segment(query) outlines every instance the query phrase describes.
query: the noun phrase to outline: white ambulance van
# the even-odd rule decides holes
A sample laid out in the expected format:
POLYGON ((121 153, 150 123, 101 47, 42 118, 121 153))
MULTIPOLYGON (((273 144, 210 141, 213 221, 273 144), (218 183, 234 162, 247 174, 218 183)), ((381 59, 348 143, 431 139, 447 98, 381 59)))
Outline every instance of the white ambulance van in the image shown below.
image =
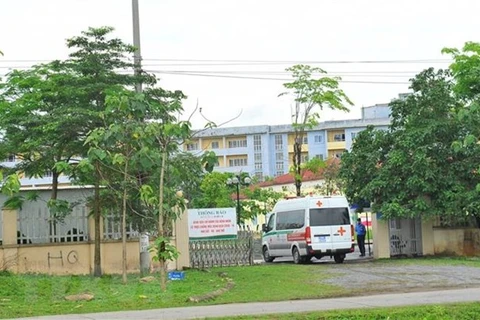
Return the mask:
POLYGON ((333 257, 336 263, 343 263, 346 254, 354 252, 354 228, 348 202, 344 196, 312 196, 310 197, 281 200, 274 206, 273 212, 267 216, 267 223, 263 225, 262 246, 264 261, 271 262, 277 257, 292 256, 295 263, 305 263, 313 257, 319 259, 325 256, 333 257))

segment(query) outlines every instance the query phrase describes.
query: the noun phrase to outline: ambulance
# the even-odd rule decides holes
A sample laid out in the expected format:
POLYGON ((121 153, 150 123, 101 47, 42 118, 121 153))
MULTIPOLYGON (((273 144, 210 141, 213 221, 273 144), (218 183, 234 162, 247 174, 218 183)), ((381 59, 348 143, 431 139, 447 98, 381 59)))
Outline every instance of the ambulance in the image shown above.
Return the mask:
POLYGON ((296 264, 308 262, 314 257, 318 259, 326 256, 333 257, 336 263, 343 263, 346 254, 354 252, 354 227, 349 205, 347 199, 342 196, 311 196, 309 197, 281 200, 274 206, 272 213, 267 215, 267 223, 262 225, 262 247, 263 257, 266 262, 272 262, 275 258, 291 256, 296 264))

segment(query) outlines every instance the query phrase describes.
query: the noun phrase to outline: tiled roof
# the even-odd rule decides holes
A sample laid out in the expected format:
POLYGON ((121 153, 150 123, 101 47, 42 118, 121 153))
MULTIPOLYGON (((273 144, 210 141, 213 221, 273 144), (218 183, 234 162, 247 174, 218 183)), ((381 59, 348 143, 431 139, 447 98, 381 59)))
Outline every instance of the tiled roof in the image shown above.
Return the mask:
MULTIPOLYGON (((282 175, 276 177, 272 180, 262 182, 256 185, 263 188, 264 187, 276 185, 292 184, 295 182, 294 175, 295 174, 289 173, 282 175)), ((312 181, 319 180, 323 179, 323 175, 324 169, 320 169, 317 174, 309 170, 304 170, 302 177, 302 181, 312 181)), ((332 158, 327 161, 327 165, 335 162, 339 163, 341 161, 337 158, 332 158)))

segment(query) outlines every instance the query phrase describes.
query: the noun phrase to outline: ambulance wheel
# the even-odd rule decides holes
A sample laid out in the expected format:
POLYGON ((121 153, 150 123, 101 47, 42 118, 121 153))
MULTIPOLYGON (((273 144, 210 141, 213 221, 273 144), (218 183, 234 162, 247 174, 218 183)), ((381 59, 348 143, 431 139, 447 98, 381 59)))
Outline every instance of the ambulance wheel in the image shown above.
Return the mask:
POLYGON ((305 263, 305 257, 301 256, 299 251, 297 247, 294 247, 292 251, 293 260, 295 264, 300 264, 305 263))
POLYGON ((270 256, 269 251, 266 245, 265 247, 264 245, 263 250, 263 255, 264 261, 268 263, 273 262, 273 261, 275 258, 270 256))
POLYGON ((334 259, 336 263, 343 263, 345 258, 345 255, 334 255, 334 259))

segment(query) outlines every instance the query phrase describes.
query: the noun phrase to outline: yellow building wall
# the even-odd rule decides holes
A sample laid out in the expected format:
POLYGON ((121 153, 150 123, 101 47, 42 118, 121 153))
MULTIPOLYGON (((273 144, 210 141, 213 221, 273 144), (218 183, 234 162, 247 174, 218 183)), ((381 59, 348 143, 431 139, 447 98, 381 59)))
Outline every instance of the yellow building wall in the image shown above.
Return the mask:
POLYGON ((223 139, 221 138, 202 138, 202 144, 201 146, 202 150, 216 150, 212 148, 212 142, 217 142, 218 144, 218 149, 222 149, 224 148, 223 143, 223 139))
POLYGON ((246 140, 247 140, 246 136, 244 135, 242 136, 232 136, 225 139, 225 144, 226 142, 225 148, 228 148, 228 145, 229 141, 246 140))
POLYGON ((246 159, 248 164, 248 157, 245 153, 244 155, 239 155, 227 156, 226 159, 225 166, 228 167, 230 166, 230 160, 241 159, 246 159))
MULTIPOLYGON (((307 152, 308 154, 309 148, 307 144, 302 144, 302 153, 305 152, 307 152)), ((293 153, 294 151, 294 146, 289 144, 288 147, 288 151, 289 153, 293 153)))
POLYGON ((187 146, 189 144, 193 144, 197 143, 200 150, 202 146, 200 145, 199 140, 200 139, 194 139, 186 141, 183 145, 183 149, 184 151, 188 151, 187 146))
POLYGON ((219 167, 223 167, 227 166, 225 164, 224 158, 223 156, 218 156, 220 157, 217 157, 218 161, 218 165, 219 167))
MULTIPOLYGON (((293 166, 293 159, 294 153, 292 152, 291 151, 288 155, 289 167, 293 166)), ((307 157, 308 156, 308 152, 302 152, 302 155, 303 157, 307 157)), ((303 160, 302 163, 304 163, 303 160)))
POLYGON ((327 148, 330 152, 330 150, 334 151, 337 150, 342 150, 342 151, 346 149, 346 143, 344 142, 328 142, 327 144, 327 148))
POLYGON ((327 136, 327 142, 335 142, 334 137, 335 135, 340 134, 345 134, 345 130, 331 130, 333 131, 328 131, 327 136))
MULTIPOLYGON (((294 149, 295 135, 291 134, 290 133, 287 137, 288 151, 289 153, 293 153, 294 151, 294 149)), ((308 153, 308 144, 302 144, 302 152, 304 152, 304 151, 308 153)), ((306 132, 304 135, 304 139, 307 135, 307 134, 306 132)))
POLYGON ((330 158, 334 157, 337 153, 341 154, 346 150, 344 149, 335 149, 333 150, 328 150, 328 158, 330 158))

